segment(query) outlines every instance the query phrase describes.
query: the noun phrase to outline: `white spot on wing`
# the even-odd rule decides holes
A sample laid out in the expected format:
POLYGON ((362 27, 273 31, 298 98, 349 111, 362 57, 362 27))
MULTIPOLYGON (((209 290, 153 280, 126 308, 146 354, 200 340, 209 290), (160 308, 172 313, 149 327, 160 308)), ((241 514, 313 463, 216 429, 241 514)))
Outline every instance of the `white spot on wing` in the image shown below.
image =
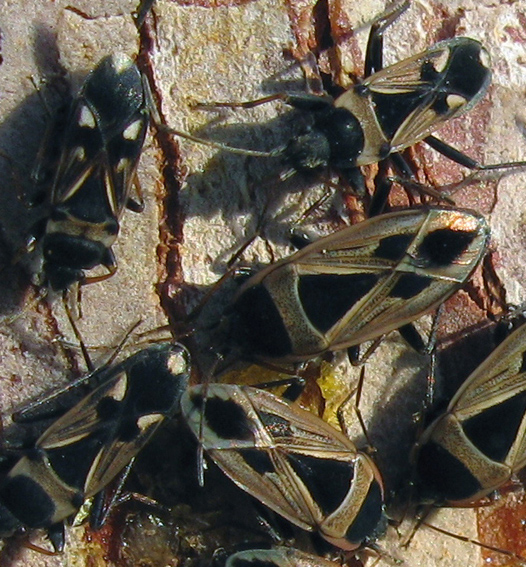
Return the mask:
POLYGON ((81 162, 85 160, 86 158, 86 153, 84 147, 80 146, 77 146, 72 152, 73 158, 78 161, 81 162))
POLYGON ((444 49, 439 53, 437 57, 433 57, 432 64, 435 70, 439 73, 444 71, 449 61, 450 53, 449 49, 444 49))
POLYGON ((122 136, 126 140, 132 141, 137 140, 142 128, 142 120, 136 120, 127 126, 123 132, 122 136))
POLYGON ((133 66, 133 62, 130 57, 123 53, 117 53, 112 55, 112 65, 115 70, 117 74, 121 74, 125 72, 133 66))
POLYGON ((170 372, 175 375, 182 374, 188 371, 188 367, 187 360, 183 352, 175 352, 167 359, 167 367, 170 372))
POLYGON ((81 127, 93 129, 96 127, 96 122, 95 117, 91 111, 87 106, 83 106, 80 111, 78 122, 78 125, 81 127))
POLYGON ((455 110, 463 106, 467 103, 467 100, 463 97, 459 95, 455 94, 454 94, 447 96, 446 102, 450 110, 455 110))
POLYGON ((122 373, 118 380, 117 380, 115 384, 108 392, 108 396, 118 401, 122 401, 124 399, 127 389, 128 382, 126 373, 122 373))
POLYGON ((491 67, 491 58, 487 50, 483 48, 481 48, 479 56, 480 62, 483 67, 490 69, 491 67))
POLYGON ((130 161, 126 158, 121 158, 117 164, 116 169, 116 171, 120 173, 126 170, 126 168, 128 168, 130 164, 130 161))
POLYGON ((144 432, 151 427, 158 425, 165 417, 161 414, 149 414, 139 418, 137 421, 137 425, 141 432, 145 433, 144 432))

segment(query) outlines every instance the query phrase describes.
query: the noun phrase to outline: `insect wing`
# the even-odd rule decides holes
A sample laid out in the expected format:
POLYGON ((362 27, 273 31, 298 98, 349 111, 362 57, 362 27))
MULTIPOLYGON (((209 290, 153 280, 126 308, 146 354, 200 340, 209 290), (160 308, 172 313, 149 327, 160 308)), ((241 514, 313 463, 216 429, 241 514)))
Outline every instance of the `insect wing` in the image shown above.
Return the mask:
POLYGON ((74 104, 64 139, 63 150, 54 183, 52 200, 55 205, 67 204, 69 213, 78 218, 86 219, 92 222, 101 222, 110 217, 119 218, 128 198, 149 121, 149 111, 141 74, 131 59, 121 53, 104 58, 87 78, 81 91, 74 104))
POLYGON ((448 409, 462 425, 464 431, 476 446, 495 461, 502 462, 514 472, 526 466, 526 325, 522 325, 494 350, 491 354, 468 378, 452 400, 448 409))
POLYGON ((240 551, 230 556, 226 562, 225 567, 327 567, 336 567, 335 563, 317 556, 291 548, 283 547, 277 547, 270 549, 256 549, 240 551))
POLYGON ((379 523, 383 508, 380 482, 375 468, 365 456, 357 452, 355 447, 345 436, 311 413, 291 405, 268 392, 248 387, 215 384, 208 387, 203 418, 203 386, 196 386, 182 396, 181 410, 194 435, 199 439, 201 430, 203 447, 225 474, 241 488, 293 523, 307 530, 318 529, 326 539, 343 548, 354 549, 362 543, 364 538, 360 530, 353 532, 353 524, 362 509, 363 502, 370 494, 369 487, 379 488, 379 498, 371 505, 372 509, 364 529, 368 535, 379 523))
MULTIPOLYGON (((427 211, 409 211, 386 216, 379 223, 373 222, 364 231, 364 247, 353 248, 353 256, 361 256, 357 261, 350 257, 350 264, 357 268, 358 290, 363 289, 363 282, 375 282, 335 324, 328 332, 329 342, 335 350, 384 334, 411 321, 440 304, 457 290, 469 277, 485 253, 489 237, 489 228, 482 217, 467 211, 441 209, 431 209, 427 211)), ((322 253, 322 257, 335 255, 337 261, 347 244, 343 240, 339 245, 322 253)), ((310 273, 310 257, 305 273, 310 273)))
POLYGON ((181 393, 187 386, 189 375, 189 354, 181 345, 163 344, 144 349, 117 366, 103 372, 104 382, 48 428, 37 442, 37 448, 45 452, 50 464, 61 479, 69 484, 82 490, 85 497, 90 497, 105 487, 137 454, 148 441, 159 425, 178 411, 181 393))
MULTIPOLYGON (((469 38, 460 37, 439 43, 424 52, 385 68, 369 77, 359 88, 365 88, 375 108, 376 119, 391 145, 391 151, 399 151, 414 144, 442 126, 447 121, 467 111, 485 95, 491 79, 491 72, 489 66, 489 55, 479 42, 469 38)), ((346 99, 352 96, 344 93, 336 102, 336 106, 346 106, 346 99)))
MULTIPOLYGON (((489 238, 489 229, 483 217, 474 212, 456 209, 431 208, 427 209, 410 209, 378 216, 315 241, 290 257, 266 268, 248 280, 239 290, 235 300, 239 302, 245 292, 258 285, 265 286, 286 326, 292 343, 290 359, 300 359, 328 350, 340 350, 380 336, 416 319, 441 303, 456 291, 469 277, 485 253, 489 238), (299 320, 306 328, 300 333, 290 333, 299 320), (285 303, 281 298, 285 284, 290 296, 285 303)), ((250 314, 254 326, 259 327, 253 310, 250 314)))

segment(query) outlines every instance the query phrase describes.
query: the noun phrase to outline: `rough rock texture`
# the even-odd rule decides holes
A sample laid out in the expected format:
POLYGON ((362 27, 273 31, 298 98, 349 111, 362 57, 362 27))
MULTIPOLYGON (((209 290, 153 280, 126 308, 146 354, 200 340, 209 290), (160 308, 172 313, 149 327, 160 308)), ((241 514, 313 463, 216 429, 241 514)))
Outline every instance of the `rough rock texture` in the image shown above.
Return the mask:
MULTIPOLYGON (((302 71, 291 61, 334 44, 332 51, 321 54, 319 65, 342 85, 349 72, 360 76, 370 20, 385 8, 384 1, 334 2, 259 0, 255 1, 159 0, 140 34, 131 16, 136 0, 91 1, 0 0, 0 151, 10 159, 0 159, 0 259, 2 263, 0 342, 0 411, 6 425, 13 408, 81 372, 84 366, 59 298, 39 299, 25 260, 13 266, 11 262, 39 211, 27 211, 16 195, 31 190, 29 174, 47 123, 47 112, 59 105, 62 69, 76 86, 104 54, 119 50, 134 55, 140 53, 139 63, 151 82, 164 119, 171 126, 233 145, 272 150, 290 136, 291 121, 278 118, 287 109, 274 103, 251 110, 208 112, 191 108, 194 102, 249 99, 285 88, 302 88, 302 71), (41 97, 29 79, 42 86, 41 97)), ((144 214, 125 213, 115 251, 120 268, 112 279, 83 289, 80 330, 88 346, 112 347, 139 318, 144 330, 181 319, 203 290, 225 272, 227 259, 254 230, 269 192, 274 193, 272 218, 265 232, 276 258, 288 252, 284 242, 285 231, 324 190, 294 182, 282 189, 274 164, 150 133, 138 172, 147 206, 144 214)), ((526 1, 480 1, 416 2, 386 34, 386 63, 393 62, 426 48, 435 41, 461 34, 481 40, 492 55, 494 76, 490 93, 470 114, 443 128, 441 137, 486 164, 526 158, 524 95, 526 88, 526 1)), ((444 345, 454 343, 463 330, 501 311, 503 297, 510 303, 523 303, 525 296, 526 247, 524 174, 465 187, 455 194, 456 203, 486 213, 493 231, 492 253, 472 285, 449 302, 439 331, 444 345), (489 300, 483 284, 491 286, 499 300, 489 300)), ((390 489, 396 485, 407 460, 411 414, 419 409, 425 386, 427 360, 412 354, 394 333, 368 362, 362 409, 390 489), (401 442, 392 439, 397 430, 406 436, 401 442)), ((0 566, 61 566, 146 565, 178 565, 178 555, 197 561, 200 540, 177 547, 152 523, 146 527, 138 520, 139 527, 153 536, 136 542, 140 551, 130 551, 134 536, 106 530, 101 536, 85 536, 83 527, 69 529, 66 553, 50 558, 22 547, 19 541, 7 542, 0 554, 0 566), (119 552, 122 537, 127 552, 119 552)), ((409 566, 481 565, 479 548, 422 528, 409 549, 401 549, 393 529, 384 545, 409 566)), ((524 515, 509 519, 507 528, 493 528, 491 512, 481 514, 478 534, 474 509, 442 511, 432 520, 450 531, 486 540, 519 525, 524 515)), ((434 152, 420 147, 413 155, 427 184, 444 185, 462 178, 464 172, 434 152)), ((338 202, 328 215, 318 214, 308 220, 319 233, 341 225, 338 202)), ((268 262, 272 256, 261 238, 245 254, 244 263, 268 262)), ((344 365, 329 373, 332 387, 340 373, 344 382, 354 384, 358 373, 344 365)), ((344 204, 357 219, 355 199, 347 198, 344 204)), ((513 544, 501 538, 490 542, 507 549, 513 544)), ((521 552, 521 531, 517 531, 516 551, 521 552)), ((501 504, 508 519, 515 508, 501 504)), ((94 359, 103 358, 105 351, 93 350, 94 359)), ((521 492, 509 499, 521 503, 521 492)))

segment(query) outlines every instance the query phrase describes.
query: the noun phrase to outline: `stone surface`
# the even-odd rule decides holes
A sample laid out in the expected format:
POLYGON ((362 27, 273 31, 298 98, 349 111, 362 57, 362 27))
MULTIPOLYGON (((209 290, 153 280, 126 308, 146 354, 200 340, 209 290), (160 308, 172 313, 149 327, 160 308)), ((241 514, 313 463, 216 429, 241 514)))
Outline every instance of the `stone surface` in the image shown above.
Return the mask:
MULTIPOLYGON (((0 410, 7 425, 12 409, 82 371, 83 363, 59 299, 38 299, 38 289, 30 284, 26 260, 14 266, 9 263, 39 211, 26 211, 16 196, 20 188, 30 192, 29 174, 46 126, 46 107, 57 108, 60 99, 49 85, 40 98, 28 77, 52 83, 61 65, 76 85, 105 53, 120 50, 132 55, 142 52, 141 64, 151 76, 167 124, 236 146, 270 150, 287 140, 292 120, 280 117, 287 109, 275 103, 250 110, 211 112, 191 108, 194 102, 252 99, 279 90, 283 80, 289 88, 302 89, 301 70, 283 55, 285 51, 302 57, 329 32, 338 47, 319 59, 324 72, 331 69, 341 83, 350 71, 360 76, 370 20, 385 7, 381 1, 319 3, 312 18, 314 2, 289 0, 227 1, 158 1, 144 31, 138 34, 131 16, 136 1, 0 1, 0 150, 12 160, 0 159, 0 259, 2 263, 0 345, 0 410)), ((268 194, 273 193, 273 221, 265 230, 276 258, 288 252, 284 237, 286 230, 323 191, 322 186, 305 188, 298 182, 288 183, 286 191, 278 180, 279 164, 215 150, 186 141, 173 142, 151 132, 138 171, 147 207, 143 214, 125 213, 115 252, 120 268, 112 279, 83 289, 81 332, 88 346, 111 348, 139 318, 145 330, 179 318, 210 284, 224 274, 228 258, 254 231, 268 194)), ((415 1, 408 12, 386 33, 386 63, 393 62, 422 50, 437 40, 461 34, 481 40, 492 55, 494 76, 489 95, 470 114, 445 127, 440 136, 485 163, 526 158, 524 95, 526 87, 526 2, 458 1, 446 3, 415 1)), ((368 362, 362 408, 381 467, 396 468, 408 456, 393 443, 393 432, 407 431, 412 412, 417 411, 425 388, 426 360, 411 353, 394 333, 368 362)), ((491 263, 505 289, 509 303, 523 303, 526 265, 524 212, 526 208, 525 176, 518 174, 479 186, 471 185, 454 194, 457 203, 486 213, 493 230, 491 263)), ((83 527, 68 530, 68 548, 62 556, 47 557, 9 541, 0 552, 0 566, 112 566, 111 530, 100 537, 86 538, 83 527)), ((401 549, 393 529, 382 546, 411 566, 482 565, 478 548, 422 528, 408 550, 401 549)), ((445 343, 454 342, 460 330, 485 318, 485 311, 497 313, 500 307, 483 297, 480 273, 471 288, 448 303, 440 334, 445 343)), ((430 183, 442 185, 462 178, 463 171, 429 149, 418 149, 414 155, 430 183)), ((432 520, 450 531, 477 538, 475 510, 443 510, 432 520)), ((268 262, 272 254, 260 238, 244 255, 244 263, 268 262)), ((339 214, 317 215, 309 222, 319 233, 340 226, 339 214)), ((342 363, 340 374, 345 384, 354 384, 359 374, 342 363)), ((92 357, 103 360, 106 350, 96 349, 92 357)), ((410 446, 407 438, 399 446, 410 446)))

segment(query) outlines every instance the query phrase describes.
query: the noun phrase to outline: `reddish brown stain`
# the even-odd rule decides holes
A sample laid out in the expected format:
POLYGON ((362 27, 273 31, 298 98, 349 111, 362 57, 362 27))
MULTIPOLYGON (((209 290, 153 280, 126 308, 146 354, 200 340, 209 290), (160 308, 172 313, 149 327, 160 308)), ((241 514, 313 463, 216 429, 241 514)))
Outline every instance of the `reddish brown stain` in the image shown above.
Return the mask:
MULTIPOLYGON (((179 204, 179 192, 184 175, 181 166, 178 145, 170 134, 162 130, 156 130, 154 136, 159 148, 162 176, 164 183, 164 187, 160 188, 162 199, 162 218, 159 229, 160 235, 160 243, 157 250, 161 272, 159 278, 158 290, 161 300, 161 304, 171 321, 184 319, 185 314, 181 301, 177 301, 178 296, 177 292, 183 282, 183 278, 179 246, 183 240, 183 221, 179 204)), ((161 94, 155 83, 155 75, 153 63, 151 56, 155 49, 154 32, 147 19, 139 30, 140 48, 140 54, 137 62, 139 67, 148 79, 157 108, 161 117, 161 123, 166 123, 161 111, 161 94)))
POLYGON ((526 16, 524 13, 520 12, 517 13, 517 18, 524 31, 525 33, 526 31, 526 16))
POLYGON ((525 30, 512 26, 505 26, 504 29, 510 39, 517 43, 525 43, 526 37, 525 30))
MULTIPOLYGON (((524 557, 526 553, 526 527, 524 521, 526 517, 526 498, 523 490, 519 492, 508 494, 487 507, 481 507, 477 509, 477 518, 479 539, 483 543, 524 557)), ((483 550, 483 558, 494 566, 516 564, 510 557, 499 553, 483 550)))
POLYGON ((95 555, 99 556, 115 565, 119 565, 122 531, 125 524, 126 510, 126 506, 117 506, 113 510, 100 530, 94 531, 87 527, 84 533, 84 539, 88 544, 88 553, 87 560, 91 560, 94 566, 99 564, 95 555))
POLYGON ((295 0, 290 0, 286 3, 292 32, 296 40, 296 44, 293 49, 293 54, 296 59, 300 60, 305 57, 308 52, 319 52, 318 37, 316 30, 316 21, 315 19, 317 3, 311 0, 306 2, 302 2, 295 0))

